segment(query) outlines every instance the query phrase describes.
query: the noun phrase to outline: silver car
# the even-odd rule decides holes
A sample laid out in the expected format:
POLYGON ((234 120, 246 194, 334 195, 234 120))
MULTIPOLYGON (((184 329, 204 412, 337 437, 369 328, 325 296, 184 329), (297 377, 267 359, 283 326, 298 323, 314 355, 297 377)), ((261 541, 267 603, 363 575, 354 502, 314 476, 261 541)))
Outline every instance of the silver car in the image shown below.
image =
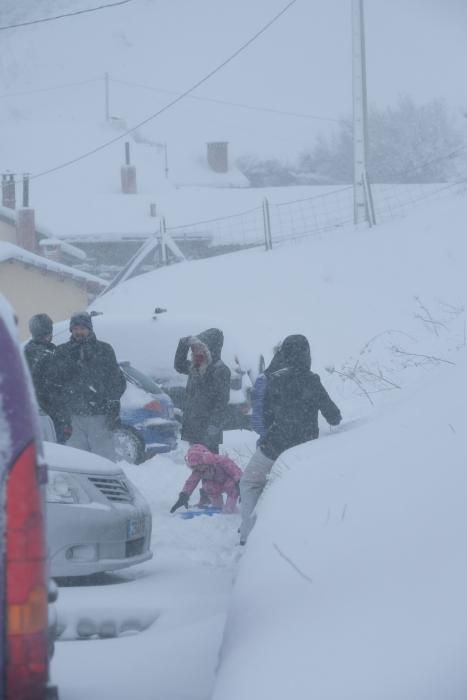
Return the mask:
POLYGON ((150 547, 152 518, 148 503, 127 478, 121 468, 108 460, 90 453, 61 445, 45 442, 45 457, 48 465, 47 506, 47 532, 52 576, 57 578, 89 575, 123 568, 149 560, 153 556, 150 547))

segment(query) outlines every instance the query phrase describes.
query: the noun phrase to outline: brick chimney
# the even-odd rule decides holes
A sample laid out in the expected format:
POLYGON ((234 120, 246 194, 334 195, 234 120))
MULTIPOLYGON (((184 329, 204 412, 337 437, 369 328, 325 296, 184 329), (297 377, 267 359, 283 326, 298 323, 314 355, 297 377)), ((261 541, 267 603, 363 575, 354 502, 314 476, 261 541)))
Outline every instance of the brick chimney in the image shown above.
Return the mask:
POLYGON ((214 172, 220 173, 224 173, 228 172, 228 142, 207 142, 207 160, 210 167, 214 172))
POLYGON ((23 206, 17 210, 16 219, 16 235, 17 245, 32 252, 37 252, 37 240, 35 224, 35 210, 29 206, 29 175, 23 176, 23 206))
POLYGON ((14 174, 7 173, 9 174, 2 174, 2 206, 12 209, 16 209, 16 187, 15 178, 14 174))
POLYGON ((125 142, 125 165, 121 167, 121 183, 122 193, 127 194, 137 194, 137 188, 136 169, 134 165, 131 165, 130 158, 130 142, 125 142))

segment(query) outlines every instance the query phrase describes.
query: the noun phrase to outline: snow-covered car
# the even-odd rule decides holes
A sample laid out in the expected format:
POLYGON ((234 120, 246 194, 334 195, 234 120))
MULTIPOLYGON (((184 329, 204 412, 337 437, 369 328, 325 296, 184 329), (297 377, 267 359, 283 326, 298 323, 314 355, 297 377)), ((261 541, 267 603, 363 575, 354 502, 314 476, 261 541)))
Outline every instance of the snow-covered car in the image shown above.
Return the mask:
POLYGON ((179 431, 179 423, 175 417, 175 409, 172 400, 152 378, 137 369, 129 362, 120 362, 120 366, 127 381, 127 387, 121 399, 121 424, 115 431, 115 445, 118 458, 127 462, 137 464, 159 453, 168 452, 176 448, 179 431))
POLYGON ((82 576, 120 569, 144 562, 153 557, 150 548, 152 521, 150 509, 144 498, 127 478, 121 468, 104 458, 75 448, 45 442, 45 454, 49 475, 46 494, 47 510, 47 528, 51 570, 51 575, 56 578, 82 576))
MULTIPOLYGON (((153 316, 122 316, 117 314, 101 313, 97 310, 99 302, 96 300, 93 314, 93 326, 98 338, 111 344, 115 351, 119 361, 126 360, 150 377, 170 396, 176 408, 182 411, 187 377, 176 372, 174 368, 174 358, 179 339, 184 336, 195 335, 212 324, 209 319, 199 319, 174 316, 159 309, 153 316)), ((223 361, 230 367, 232 376, 230 398, 225 420, 225 429, 249 428, 250 398, 249 393, 258 370, 259 357, 244 347, 239 347, 235 339, 224 329, 225 340, 222 353, 223 361)), ((58 344, 66 341, 69 335, 68 322, 61 322, 54 325, 54 342, 58 344)))

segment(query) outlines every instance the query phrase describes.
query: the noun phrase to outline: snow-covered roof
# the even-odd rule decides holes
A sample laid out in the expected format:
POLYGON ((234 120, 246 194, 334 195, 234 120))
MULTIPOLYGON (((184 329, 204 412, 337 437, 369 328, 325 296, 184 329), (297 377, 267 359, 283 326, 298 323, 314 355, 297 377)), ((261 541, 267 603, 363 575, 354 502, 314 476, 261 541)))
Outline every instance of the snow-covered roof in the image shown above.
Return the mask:
MULTIPOLYGON (((0 220, 15 227, 17 218, 17 210, 6 207, 0 205, 0 220)), ((51 232, 46 228, 36 223, 35 228, 37 234, 42 237, 47 237, 51 236, 51 232)))
POLYGON ((77 247, 56 238, 43 238, 39 240, 38 244, 42 249, 46 249, 49 247, 59 247, 61 251, 67 254, 71 257, 76 258, 82 261, 86 260, 87 256, 85 252, 81 249, 77 247))
POLYGON ((25 264, 34 266, 48 271, 52 273, 63 275, 102 289, 106 287, 107 283, 99 277, 80 271, 63 264, 56 262, 35 254, 11 243, 0 241, 0 263, 14 260, 25 264))

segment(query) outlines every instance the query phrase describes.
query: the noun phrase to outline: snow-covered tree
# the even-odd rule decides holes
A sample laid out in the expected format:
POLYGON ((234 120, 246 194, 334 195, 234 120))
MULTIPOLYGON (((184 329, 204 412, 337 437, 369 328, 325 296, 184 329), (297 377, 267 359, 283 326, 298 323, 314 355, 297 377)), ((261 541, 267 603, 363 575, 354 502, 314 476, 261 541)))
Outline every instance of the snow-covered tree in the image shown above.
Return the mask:
MULTIPOLYGON (((418 105, 409 97, 401 97, 396 106, 383 109, 372 108, 369 113, 368 124, 369 149, 368 168, 371 182, 383 182, 420 183, 446 181, 453 177, 457 170, 456 160, 451 154, 462 146, 462 136, 452 123, 442 100, 435 100, 423 105, 418 105)), ((298 170, 318 172, 337 182, 352 182, 353 147, 352 120, 347 118, 341 121, 339 131, 330 139, 319 139, 312 150, 301 155, 298 170)))

